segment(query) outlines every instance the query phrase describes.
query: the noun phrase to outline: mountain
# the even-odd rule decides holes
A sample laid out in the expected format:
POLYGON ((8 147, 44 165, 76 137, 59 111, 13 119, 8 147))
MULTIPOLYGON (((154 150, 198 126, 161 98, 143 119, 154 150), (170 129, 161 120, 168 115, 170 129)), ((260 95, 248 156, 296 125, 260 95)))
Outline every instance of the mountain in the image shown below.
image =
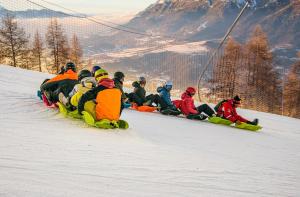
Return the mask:
MULTIPOLYGON (((207 0, 160 0, 150 6, 145 10, 141 12, 126 25, 144 30, 148 32, 158 32, 163 35, 171 35, 194 41, 221 39, 225 34, 227 30, 237 16, 241 9, 239 5, 234 1, 214 0, 212 5, 210 6, 207 0)), ((257 2, 256 7, 252 9, 247 9, 245 13, 240 20, 233 34, 235 38, 242 42, 246 40, 256 25, 261 25, 268 35, 271 45, 274 50, 289 50, 289 56, 296 57, 296 51, 300 49, 300 0, 262 0, 257 2)))
POLYGON ((15 11, 9 10, 4 7, 0 5, 0 17, 2 17, 8 14, 16 16, 18 18, 43 18, 58 17, 56 18, 68 17, 69 15, 63 12, 58 11, 54 11, 46 9, 39 9, 41 10, 33 9, 29 9, 22 11, 15 11))

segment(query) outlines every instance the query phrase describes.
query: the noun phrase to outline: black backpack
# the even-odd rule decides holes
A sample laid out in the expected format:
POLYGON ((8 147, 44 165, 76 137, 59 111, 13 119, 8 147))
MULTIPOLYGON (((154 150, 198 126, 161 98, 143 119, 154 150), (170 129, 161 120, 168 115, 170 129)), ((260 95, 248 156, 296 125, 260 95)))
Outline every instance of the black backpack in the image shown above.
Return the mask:
POLYGON ((217 104, 214 108, 214 109, 217 113, 220 107, 221 107, 223 103, 229 101, 227 100, 223 100, 217 104))

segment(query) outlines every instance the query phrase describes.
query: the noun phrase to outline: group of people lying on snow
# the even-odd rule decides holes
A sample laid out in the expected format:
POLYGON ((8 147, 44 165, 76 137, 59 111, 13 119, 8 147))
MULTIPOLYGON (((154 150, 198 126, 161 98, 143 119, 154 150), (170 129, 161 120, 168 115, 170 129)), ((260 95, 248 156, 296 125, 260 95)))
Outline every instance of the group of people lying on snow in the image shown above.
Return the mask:
POLYGON ((218 116, 238 124, 242 122, 254 125, 258 125, 258 120, 250 121, 237 114, 236 109, 241 104, 241 99, 237 96, 231 99, 220 102, 215 108, 216 112, 207 104, 203 104, 197 107, 195 106, 193 98, 197 90, 192 87, 188 87, 182 95, 180 100, 176 100, 172 101, 170 92, 173 86, 172 82, 167 82, 161 87, 157 89, 158 94, 151 94, 147 95, 145 90, 146 80, 144 77, 140 77, 138 81, 133 82, 134 91, 128 94, 123 91, 123 84, 125 77, 124 73, 120 72, 116 72, 111 80, 107 71, 98 66, 94 66, 91 71, 85 69, 80 71, 77 76, 75 65, 70 61, 55 78, 44 81, 40 88, 44 102, 48 102, 48 105, 58 102, 64 104, 69 111, 73 111, 77 110, 78 114, 82 114, 83 111, 89 112, 96 120, 108 119, 109 120, 119 120, 121 114, 124 107, 129 104, 136 107, 141 107, 146 106, 155 108, 161 113, 167 115, 177 115, 182 114, 189 119, 203 120, 209 117, 218 116))

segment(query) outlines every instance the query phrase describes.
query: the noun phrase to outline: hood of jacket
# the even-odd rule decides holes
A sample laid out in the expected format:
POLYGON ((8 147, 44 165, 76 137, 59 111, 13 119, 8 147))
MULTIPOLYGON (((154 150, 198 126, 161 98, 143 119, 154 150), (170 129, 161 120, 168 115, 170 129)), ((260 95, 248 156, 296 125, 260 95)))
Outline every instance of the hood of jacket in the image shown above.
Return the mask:
POLYGON ((117 78, 112 79, 116 82, 114 83, 121 83, 119 84, 123 85, 123 82, 117 78))
POLYGON ((157 90, 158 93, 162 92, 164 88, 165 87, 158 87, 157 90))
POLYGON ((110 89, 115 87, 114 81, 113 80, 108 78, 103 78, 105 79, 100 80, 98 84, 100 87, 100 85, 110 89))
POLYGON ((81 80, 81 84, 85 87, 90 88, 96 87, 97 85, 97 83, 94 77, 86 77, 81 80))
POLYGON ((134 81, 136 82, 133 82, 132 86, 135 88, 140 88, 141 86, 139 82, 138 81, 134 81))
POLYGON ((182 100, 187 99, 188 99, 192 98, 190 94, 186 92, 184 92, 181 97, 182 100))

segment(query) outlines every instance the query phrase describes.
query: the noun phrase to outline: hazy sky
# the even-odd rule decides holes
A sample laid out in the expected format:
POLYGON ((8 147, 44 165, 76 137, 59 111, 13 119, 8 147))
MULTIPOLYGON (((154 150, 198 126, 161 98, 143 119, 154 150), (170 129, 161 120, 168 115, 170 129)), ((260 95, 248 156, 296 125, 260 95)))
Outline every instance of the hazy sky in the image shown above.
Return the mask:
MULTIPOLYGON (((100 13, 119 12, 137 12, 142 10, 149 6, 151 4, 157 1, 158 0, 47 0, 47 1, 59 4, 65 7, 78 10, 79 12, 90 13, 100 13)), ((34 0, 34 2, 39 2, 39 0, 34 0)))

